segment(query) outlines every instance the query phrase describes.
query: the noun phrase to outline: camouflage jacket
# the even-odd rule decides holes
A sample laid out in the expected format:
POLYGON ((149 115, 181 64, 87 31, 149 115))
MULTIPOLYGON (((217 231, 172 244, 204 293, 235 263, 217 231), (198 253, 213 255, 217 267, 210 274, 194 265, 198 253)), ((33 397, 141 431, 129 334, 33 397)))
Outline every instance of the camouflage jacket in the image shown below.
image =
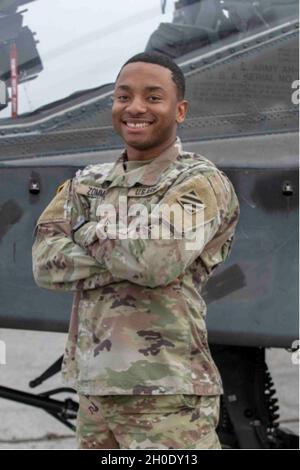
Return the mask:
MULTIPOLYGON (((38 286, 50 289, 75 292, 62 371, 65 383, 77 389, 79 393, 95 395, 150 394, 178 394, 219 395, 222 391, 221 379, 209 351, 205 321, 206 305, 201 296, 201 289, 215 268, 226 259, 229 253, 239 215, 239 204, 231 182, 214 164, 202 156, 182 151, 180 140, 149 163, 125 172, 126 151, 121 154, 116 163, 91 165, 77 172, 74 178, 64 183, 38 220, 33 249, 33 273, 38 286), (151 210, 152 205, 173 204, 187 218, 194 233, 201 229, 203 237, 192 249, 187 250, 184 237, 167 239, 107 237, 107 224, 99 235, 99 221, 103 221, 103 206, 108 203, 119 211, 120 195, 128 203, 128 215, 133 204, 141 204, 151 210), (200 229, 194 221, 199 207, 202 211, 203 219, 200 229), (86 223, 74 233, 72 229, 82 219, 86 223)), ((140 228, 149 233, 154 228, 148 221, 140 228)), ((170 225, 174 234, 175 223, 173 218, 170 225)), ((130 215, 130 221, 136 221, 136 215, 130 215)), ((122 225, 119 219, 115 225, 122 225)))

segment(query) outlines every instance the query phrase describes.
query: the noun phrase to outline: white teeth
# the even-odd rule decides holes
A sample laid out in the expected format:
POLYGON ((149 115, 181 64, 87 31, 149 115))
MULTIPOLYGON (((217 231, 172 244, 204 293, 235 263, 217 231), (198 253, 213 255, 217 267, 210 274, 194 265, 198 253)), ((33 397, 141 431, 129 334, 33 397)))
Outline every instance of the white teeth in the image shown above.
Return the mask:
POLYGON ((134 123, 128 122, 125 124, 129 127, 134 128, 142 128, 147 127, 151 124, 147 122, 138 123, 134 123))

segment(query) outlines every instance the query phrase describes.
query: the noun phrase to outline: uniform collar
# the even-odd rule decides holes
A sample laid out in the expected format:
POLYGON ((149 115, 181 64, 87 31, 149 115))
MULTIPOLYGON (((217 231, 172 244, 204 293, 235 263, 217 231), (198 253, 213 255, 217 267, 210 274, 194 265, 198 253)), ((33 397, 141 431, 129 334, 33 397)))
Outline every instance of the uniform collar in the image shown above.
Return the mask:
POLYGON ((137 182, 143 185, 150 186, 156 185, 162 175, 163 171, 173 162, 182 151, 182 146, 179 137, 177 137, 174 143, 147 165, 144 165, 131 171, 127 174, 124 169, 123 165, 124 161, 127 161, 127 155, 126 150, 123 150, 112 169, 108 173, 104 181, 110 182, 109 187, 120 186, 131 187, 137 182))

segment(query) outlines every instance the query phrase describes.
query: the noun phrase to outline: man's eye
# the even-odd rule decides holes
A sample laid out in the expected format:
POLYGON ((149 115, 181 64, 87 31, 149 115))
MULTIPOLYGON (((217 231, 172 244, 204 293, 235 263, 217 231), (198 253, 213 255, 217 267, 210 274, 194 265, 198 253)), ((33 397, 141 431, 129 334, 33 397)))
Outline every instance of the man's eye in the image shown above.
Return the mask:
POLYGON ((128 98, 128 96, 124 95, 119 95, 121 96, 117 96, 117 99, 120 101, 126 101, 128 98))
POLYGON ((148 97, 148 100, 153 102, 158 101, 159 101, 162 99, 158 96, 152 96, 152 95, 148 97))

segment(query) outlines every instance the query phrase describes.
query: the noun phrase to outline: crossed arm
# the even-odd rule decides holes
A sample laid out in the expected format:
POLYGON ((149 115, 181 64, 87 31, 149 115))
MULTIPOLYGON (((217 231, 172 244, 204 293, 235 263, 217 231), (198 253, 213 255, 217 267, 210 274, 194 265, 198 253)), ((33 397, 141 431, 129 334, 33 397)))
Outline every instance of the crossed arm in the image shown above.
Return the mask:
MULTIPOLYGON (((183 273, 186 269, 201 252, 206 244, 212 239, 220 224, 219 213, 215 196, 211 187, 205 181, 205 177, 199 177, 191 181, 191 188, 195 183, 206 208, 204 214, 204 223, 200 230, 205 230, 201 242, 192 250, 186 250, 186 240, 173 238, 167 239, 138 238, 116 239, 109 238, 99 239, 99 228, 96 221, 91 221, 87 223, 77 231, 73 241, 71 235, 71 228, 80 216, 87 217, 87 209, 84 205, 80 196, 75 191, 71 180, 67 182, 45 210, 38 221, 33 249, 33 272, 36 283, 41 287, 57 290, 68 291, 94 289, 114 282, 127 281, 140 285, 154 288, 160 285, 167 285, 183 273)), ((180 186, 169 192, 163 199, 163 203, 171 204, 177 200, 181 190, 180 186)))

